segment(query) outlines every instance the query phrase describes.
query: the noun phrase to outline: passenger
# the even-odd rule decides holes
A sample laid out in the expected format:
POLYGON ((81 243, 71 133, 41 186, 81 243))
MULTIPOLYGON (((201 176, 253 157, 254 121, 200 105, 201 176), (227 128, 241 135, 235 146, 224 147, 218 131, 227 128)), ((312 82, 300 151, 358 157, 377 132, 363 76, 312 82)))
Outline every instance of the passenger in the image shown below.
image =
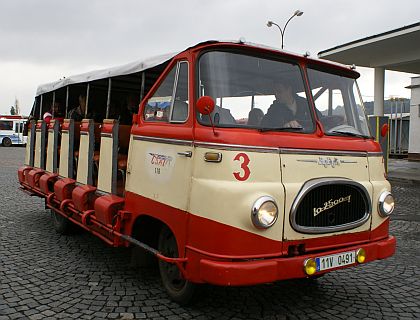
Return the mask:
POLYGON ((248 122, 246 123, 250 126, 259 126, 263 117, 264 117, 264 114, 262 110, 258 108, 253 108, 249 113, 248 118, 248 122))
POLYGON ((60 111, 61 107, 61 103, 59 101, 55 101, 52 105, 50 110, 44 113, 43 118, 47 125, 49 125, 49 124, 52 119, 58 119, 62 123, 63 117, 60 111))
POLYGON ((289 84, 277 83, 274 87, 274 93, 276 100, 274 100, 261 122, 261 127, 265 127, 272 128, 281 127, 302 128, 302 124, 298 121, 305 120, 310 120, 311 118, 307 100, 299 96, 292 92, 292 88, 289 84))
POLYGON ((69 112, 67 116, 68 119, 73 119, 77 122, 81 122, 85 117, 86 105, 86 95, 82 94, 80 94, 78 99, 79 101, 79 105, 71 110, 69 112))
POLYGON ((138 111, 139 105, 139 98, 134 95, 129 95, 127 97, 120 114, 119 116, 119 120, 120 124, 127 125, 131 125, 132 123, 133 114, 134 114, 138 111))

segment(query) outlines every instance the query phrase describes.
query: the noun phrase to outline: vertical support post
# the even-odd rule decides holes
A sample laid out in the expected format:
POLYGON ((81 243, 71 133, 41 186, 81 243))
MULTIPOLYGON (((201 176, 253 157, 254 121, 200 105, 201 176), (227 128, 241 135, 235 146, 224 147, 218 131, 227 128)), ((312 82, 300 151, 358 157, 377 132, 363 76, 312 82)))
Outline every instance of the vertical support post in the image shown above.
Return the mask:
POLYGON ((140 97, 140 102, 142 101, 144 97, 145 85, 145 79, 146 75, 144 70, 141 74, 141 80, 140 97))
POLYGON ((390 117, 389 125, 390 123, 389 133, 390 139, 389 137, 390 143, 390 153, 392 153, 392 147, 393 143, 392 141, 393 123, 393 100, 391 97, 390 102, 390 117))
POLYGON ((55 115, 54 114, 54 106, 56 98, 56 93, 54 90, 52 99, 51 112, 53 119, 55 115))
POLYGON ((111 83, 112 81, 110 77, 108 80, 108 87, 107 100, 106 113, 106 117, 104 118, 108 119, 109 115, 110 108, 111 96, 111 85, 112 85, 111 83))
POLYGON ((395 108, 394 125, 394 153, 397 154, 397 145, 398 123, 398 118, 397 120, 398 113, 398 109, 397 111, 398 105, 398 98, 396 98, 395 101, 395 108))
POLYGON ((328 92, 329 97, 328 102, 328 116, 332 116, 332 112, 333 100, 333 93, 331 89, 329 89, 328 92))
POLYGON ((29 148, 29 161, 28 165, 32 167, 34 167, 34 158, 35 146, 36 128, 36 122, 35 120, 31 120, 30 123, 30 140, 26 142, 29 143, 30 147, 29 148))
POLYGON ((85 114, 84 117, 86 118, 88 113, 89 101, 90 84, 90 83, 87 84, 86 100, 85 114))
POLYGON ((43 121, 42 122, 40 126, 40 130, 41 134, 40 133, 41 138, 40 145, 40 167, 41 169, 45 169, 46 159, 46 139, 47 141, 46 132, 47 134, 46 122, 42 120, 39 121, 43 121))
POLYGON ((69 86, 67 86, 66 89, 66 94, 65 109, 65 118, 67 118, 68 109, 69 99, 69 86))
POLYGON ((402 154, 402 139, 403 115, 403 100, 401 97, 400 102, 400 121, 399 132, 399 154, 402 154))
POLYGON ((42 119, 42 115, 43 117, 42 113, 43 105, 43 96, 41 93, 40 100, 40 106, 39 115, 39 119, 43 120, 42 119))
POLYGON ((379 116, 383 116, 384 114, 384 89, 385 73, 385 69, 382 67, 375 67, 374 90, 374 115, 379 116))

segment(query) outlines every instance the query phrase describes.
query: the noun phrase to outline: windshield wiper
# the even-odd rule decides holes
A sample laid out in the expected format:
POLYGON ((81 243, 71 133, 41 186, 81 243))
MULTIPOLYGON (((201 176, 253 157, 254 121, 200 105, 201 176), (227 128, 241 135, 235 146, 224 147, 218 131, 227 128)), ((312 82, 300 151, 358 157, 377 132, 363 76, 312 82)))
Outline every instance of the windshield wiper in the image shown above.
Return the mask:
POLYGON ((355 132, 343 131, 338 131, 335 130, 327 132, 329 133, 333 133, 337 135, 342 135, 355 137, 364 138, 373 138, 370 136, 366 136, 361 134, 353 133, 355 132))
POLYGON ((259 128, 258 131, 260 132, 277 131, 291 131, 289 132, 298 131, 302 131, 303 129, 303 127, 272 127, 270 128, 259 128))

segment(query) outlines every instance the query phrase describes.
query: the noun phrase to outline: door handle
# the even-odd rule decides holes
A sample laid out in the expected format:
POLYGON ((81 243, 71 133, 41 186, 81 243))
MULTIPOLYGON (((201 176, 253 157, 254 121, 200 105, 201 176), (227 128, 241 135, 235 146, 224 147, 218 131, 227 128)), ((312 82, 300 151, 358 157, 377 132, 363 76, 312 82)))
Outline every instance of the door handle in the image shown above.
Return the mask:
POLYGON ((192 153, 191 151, 188 151, 184 152, 179 152, 177 153, 178 155, 188 157, 192 157, 192 153))

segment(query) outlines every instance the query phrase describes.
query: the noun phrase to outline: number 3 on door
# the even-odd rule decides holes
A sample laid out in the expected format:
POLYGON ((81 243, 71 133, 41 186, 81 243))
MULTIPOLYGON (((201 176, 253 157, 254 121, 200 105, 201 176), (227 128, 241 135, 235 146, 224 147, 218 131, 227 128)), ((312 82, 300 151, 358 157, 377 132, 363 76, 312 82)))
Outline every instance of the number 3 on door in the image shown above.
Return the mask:
POLYGON ((234 161, 241 161, 241 166, 242 172, 233 172, 234 177, 238 180, 241 181, 246 181, 249 177, 251 173, 250 169, 249 169, 248 165, 250 162, 250 160, 247 154, 243 153, 240 153, 235 156, 234 161))

